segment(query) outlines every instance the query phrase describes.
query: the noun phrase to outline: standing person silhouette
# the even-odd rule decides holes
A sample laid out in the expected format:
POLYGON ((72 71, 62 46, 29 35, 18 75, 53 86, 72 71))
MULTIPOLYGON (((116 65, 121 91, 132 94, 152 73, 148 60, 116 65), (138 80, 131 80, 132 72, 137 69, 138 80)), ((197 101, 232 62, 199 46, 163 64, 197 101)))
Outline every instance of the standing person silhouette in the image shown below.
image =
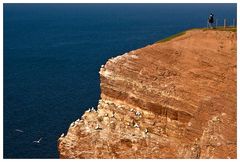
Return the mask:
POLYGON ((214 17, 215 16, 211 13, 208 19, 208 23, 210 28, 213 29, 214 17))

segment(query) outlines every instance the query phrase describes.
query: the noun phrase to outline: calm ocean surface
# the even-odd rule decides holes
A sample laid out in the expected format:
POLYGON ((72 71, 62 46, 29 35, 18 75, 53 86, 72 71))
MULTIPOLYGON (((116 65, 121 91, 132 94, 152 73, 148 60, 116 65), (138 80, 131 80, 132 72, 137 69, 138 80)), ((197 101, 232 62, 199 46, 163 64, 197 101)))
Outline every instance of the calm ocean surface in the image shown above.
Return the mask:
POLYGON ((219 20, 218 24, 223 25, 223 18, 231 19, 230 25, 232 22, 232 18, 236 18, 236 4, 132 4, 4 4, 4 158, 58 158, 57 145, 57 140, 61 133, 66 133, 70 123, 80 117, 87 108, 92 106, 96 106, 100 95, 99 78, 98 72, 101 65, 105 63, 107 59, 124 53, 153 43, 163 38, 190 28, 199 27, 206 27, 206 20, 211 11, 219 20), (44 137, 39 145, 31 142, 41 137, 44 137), (23 133, 15 131, 15 129, 20 129, 24 131, 23 133))

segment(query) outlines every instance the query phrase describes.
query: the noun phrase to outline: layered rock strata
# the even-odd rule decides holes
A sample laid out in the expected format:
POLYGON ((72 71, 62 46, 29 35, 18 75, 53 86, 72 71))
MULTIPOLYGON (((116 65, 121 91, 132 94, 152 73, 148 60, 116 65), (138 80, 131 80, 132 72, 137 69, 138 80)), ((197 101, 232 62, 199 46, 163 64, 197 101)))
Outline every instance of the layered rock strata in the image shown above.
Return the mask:
POLYGON ((94 108, 87 110, 81 118, 71 124, 66 136, 62 135, 59 139, 58 143, 58 147, 60 158, 236 158, 236 125, 236 50, 236 32, 207 30, 190 30, 185 34, 167 42, 158 43, 141 48, 111 59, 100 69, 101 91, 101 98, 95 111, 94 108))

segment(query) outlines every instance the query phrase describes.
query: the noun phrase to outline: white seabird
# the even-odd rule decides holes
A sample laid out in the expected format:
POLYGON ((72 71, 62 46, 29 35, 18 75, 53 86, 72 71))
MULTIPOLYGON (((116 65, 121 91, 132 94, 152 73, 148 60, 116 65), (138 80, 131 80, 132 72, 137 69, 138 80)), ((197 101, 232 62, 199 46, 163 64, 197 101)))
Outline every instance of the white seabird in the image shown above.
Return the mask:
POLYGON ((145 134, 149 133, 148 132, 148 129, 147 128, 144 130, 145 134))
POLYGON ((134 128, 139 128, 139 126, 136 122, 134 125, 134 128))
POLYGON ((71 127, 73 127, 75 124, 75 122, 72 122, 70 126, 71 127))
POLYGON ((92 107, 91 110, 92 111, 96 112, 97 111, 93 108, 95 107, 92 107))
POLYGON ((86 112, 90 112, 91 111, 90 107, 86 112))
POLYGON ((64 133, 62 133, 60 137, 60 138, 64 137, 64 133))
POLYGON ((97 124, 95 128, 95 130, 101 130, 102 128, 101 129, 98 123, 97 124))
POLYGON ((140 116, 142 114, 138 111, 134 114, 136 114, 136 116, 140 116))
POLYGON ((23 133, 24 131, 19 129, 15 129, 16 132, 20 132, 23 133))
POLYGON ((42 141, 42 136, 39 140, 33 141, 33 143, 40 143, 41 139, 42 141))

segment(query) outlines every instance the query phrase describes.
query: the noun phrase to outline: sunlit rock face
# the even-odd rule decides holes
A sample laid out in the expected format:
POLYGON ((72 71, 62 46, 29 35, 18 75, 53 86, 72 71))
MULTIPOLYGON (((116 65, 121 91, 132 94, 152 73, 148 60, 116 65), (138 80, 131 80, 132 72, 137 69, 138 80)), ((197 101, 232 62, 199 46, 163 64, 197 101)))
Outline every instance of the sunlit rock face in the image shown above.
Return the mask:
POLYGON ((58 143, 58 147, 60 158, 236 158, 236 129, 237 125, 236 120, 236 32, 225 31, 201 30, 190 30, 183 35, 166 42, 153 44, 130 52, 108 60, 106 64, 102 66, 99 73, 101 82, 101 98, 97 107, 86 111, 80 119, 72 123, 66 135, 59 138, 58 143))

